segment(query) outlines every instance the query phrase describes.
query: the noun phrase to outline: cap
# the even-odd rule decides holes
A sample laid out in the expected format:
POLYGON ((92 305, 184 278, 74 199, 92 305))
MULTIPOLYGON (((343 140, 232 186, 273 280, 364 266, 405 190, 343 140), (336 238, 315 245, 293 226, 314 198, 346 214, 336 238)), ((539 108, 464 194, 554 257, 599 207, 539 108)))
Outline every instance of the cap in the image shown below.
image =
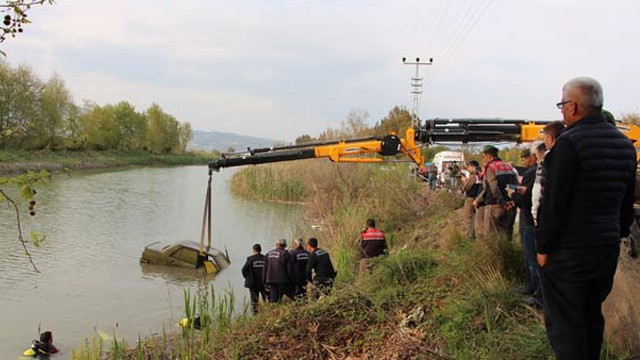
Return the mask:
POLYGON ((287 246, 287 242, 286 239, 278 239, 276 242, 276 244, 284 246, 287 246))
POLYGON ((497 153, 499 150, 495 146, 491 145, 486 145, 482 148, 482 152, 484 152, 493 151, 497 153))
POLYGON ((529 148, 526 148, 522 150, 520 156, 522 158, 530 157, 531 153, 531 152, 529 148))

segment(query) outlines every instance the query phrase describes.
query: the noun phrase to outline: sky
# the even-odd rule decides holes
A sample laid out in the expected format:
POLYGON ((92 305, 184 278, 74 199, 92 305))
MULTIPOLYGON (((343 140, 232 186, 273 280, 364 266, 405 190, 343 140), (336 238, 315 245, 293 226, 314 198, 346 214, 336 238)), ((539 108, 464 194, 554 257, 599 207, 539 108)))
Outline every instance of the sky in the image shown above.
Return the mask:
POLYGON ((640 0, 595 1, 591 0, 398 0, 394 1, 218 0, 57 0, 53 6, 37 6, 28 13, 32 22, 17 39, 9 39, 0 45, 10 65, 27 64, 44 79, 58 72, 78 103, 88 99, 100 104, 128 101, 142 111, 154 102, 181 121, 190 121, 194 129, 227 131, 290 142, 301 134, 317 135, 328 127, 337 127, 351 110, 366 111, 370 125, 383 118, 395 106, 413 107, 410 82, 416 67, 403 64, 401 59, 433 58, 433 65, 420 67, 420 76, 424 78, 423 93, 418 113, 421 118, 494 117, 540 120, 561 118, 555 103, 560 101, 562 84, 575 76, 591 76, 602 82, 606 108, 616 115, 640 111, 640 29, 637 25, 640 0))

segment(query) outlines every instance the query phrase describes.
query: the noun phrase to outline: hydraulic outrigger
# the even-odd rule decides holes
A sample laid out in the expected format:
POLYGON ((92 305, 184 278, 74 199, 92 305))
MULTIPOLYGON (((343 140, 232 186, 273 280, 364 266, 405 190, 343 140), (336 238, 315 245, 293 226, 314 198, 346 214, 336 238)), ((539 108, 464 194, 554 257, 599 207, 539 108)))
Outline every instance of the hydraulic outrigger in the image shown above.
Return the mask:
MULTIPOLYGON (((549 121, 538 121, 495 119, 432 119, 426 121, 424 125, 406 130, 405 138, 401 139, 394 133, 384 136, 345 140, 318 142, 296 145, 249 149, 243 152, 223 154, 221 158, 209 163, 209 169, 218 172, 221 168, 316 158, 327 158, 333 162, 379 163, 400 161, 387 158, 401 153, 420 168, 424 166, 424 159, 419 148, 436 143, 453 143, 458 144, 496 142, 531 142, 542 138, 542 129, 549 121), (361 156, 378 154, 380 157, 363 157, 361 156)), ((617 127, 638 147, 640 139, 640 130, 637 126, 618 123, 617 127)))

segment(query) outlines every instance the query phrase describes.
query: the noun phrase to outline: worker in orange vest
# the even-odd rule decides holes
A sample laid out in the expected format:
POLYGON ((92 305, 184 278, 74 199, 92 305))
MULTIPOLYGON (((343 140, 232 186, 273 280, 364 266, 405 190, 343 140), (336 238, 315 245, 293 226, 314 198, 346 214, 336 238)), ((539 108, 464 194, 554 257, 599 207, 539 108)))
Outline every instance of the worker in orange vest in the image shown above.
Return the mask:
POLYGON ((375 220, 369 218, 366 222, 366 227, 360 235, 359 244, 361 252, 360 269, 360 274, 369 269, 369 259, 375 257, 385 254, 387 251, 387 244, 384 232, 375 228, 375 220))

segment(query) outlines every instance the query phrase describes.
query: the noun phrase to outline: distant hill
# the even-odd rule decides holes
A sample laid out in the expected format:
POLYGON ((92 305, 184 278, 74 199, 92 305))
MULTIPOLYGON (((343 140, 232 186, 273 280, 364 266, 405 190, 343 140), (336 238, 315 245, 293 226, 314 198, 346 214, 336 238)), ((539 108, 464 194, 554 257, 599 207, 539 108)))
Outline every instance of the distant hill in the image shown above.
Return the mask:
POLYGON ((205 132, 207 131, 194 130, 192 139, 189 144, 190 149, 210 151, 213 150, 217 150, 221 152, 226 152, 231 148, 237 151, 244 150, 248 147, 254 148, 259 147, 267 147, 277 143, 277 141, 269 139, 241 135, 234 133, 214 131, 205 132))

